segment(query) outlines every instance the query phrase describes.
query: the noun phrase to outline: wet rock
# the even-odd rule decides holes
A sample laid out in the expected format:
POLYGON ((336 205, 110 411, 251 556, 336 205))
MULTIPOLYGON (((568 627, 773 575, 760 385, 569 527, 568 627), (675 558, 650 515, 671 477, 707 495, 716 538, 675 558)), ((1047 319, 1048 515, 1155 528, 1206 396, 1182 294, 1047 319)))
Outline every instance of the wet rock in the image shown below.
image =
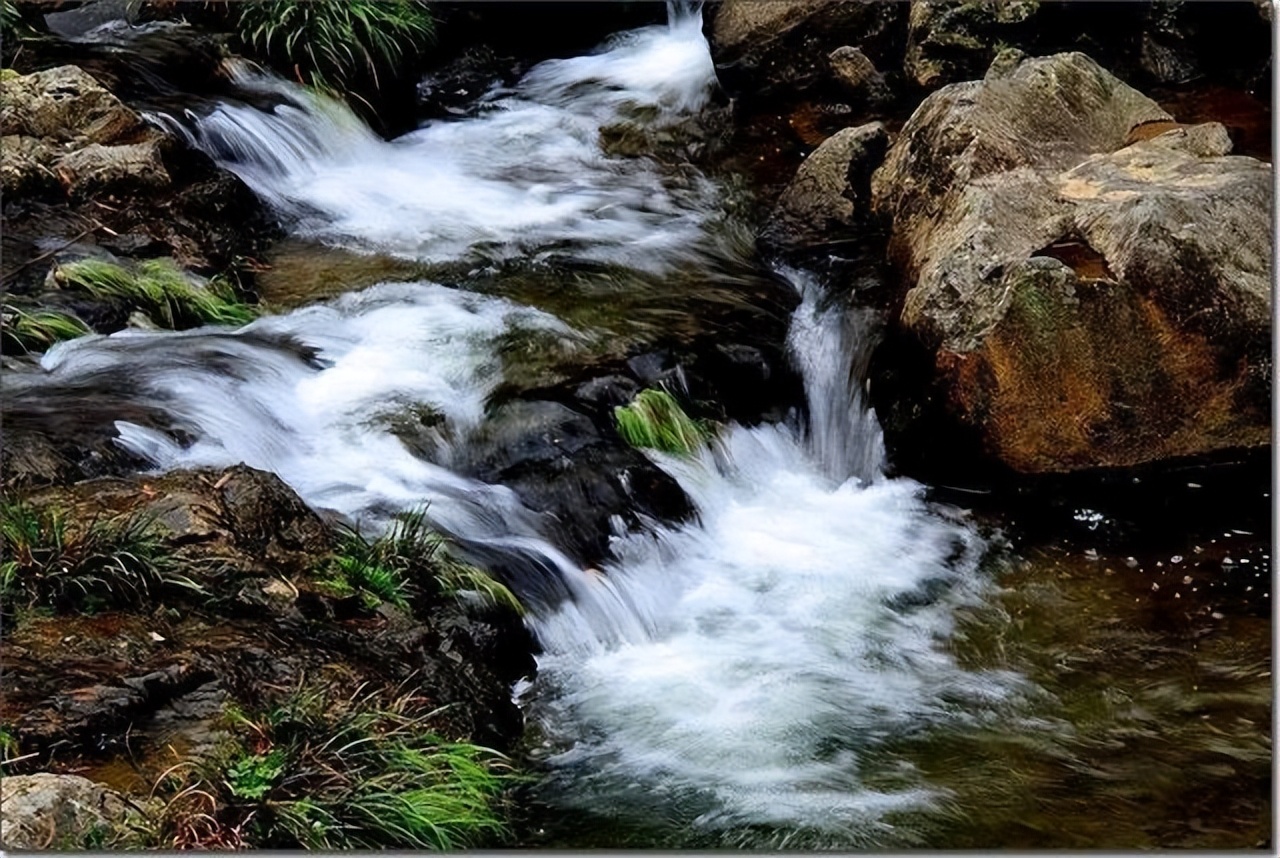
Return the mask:
POLYGON ((548 529, 562 547, 584 564, 597 562, 606 554, 612 516, 619 516, 631 526, 639 525, 640 515, 662 520, 680 519, 690 512, 689 502, 675 481, 626 444, 612 430, 602 431, 591 418, 558 402, 515 400, 497 409, 469 442, 465 466, 468 473, 483 481, 511 486, 527 507, 551 518, 548 529))
POLYGON ((473 45, 464 50, 461 55, 424 75, 417 84, 416 91, 420 115, 427 118, 441 118, 470 115, 476 112, 478 99, 494 86, 514 82, 512 72, 515 63, 512 58, 499 56, 489 45, 473 45))
POLYGON ((1134 464, 1268 443, 1269 433, 1270 167, 1253 159, 1226 155, 1231 145, 1221 125, 1179 127, 1162 109, 1079 53, 1028 60, 976 82, 948 86, 930 96, 910 119, 874 179, 874 205, 893 221, 890 256, 905 280, 899 325, 933 356, 934 392, 917 391, 916 398, 935 399, 997 459, 1019 473, 1042 473, 1134 464))
POLYGON ((39 773, 27 775, 6 775, 0 782, 0 803, 4 808, 0 841, 7 850, 79 850, 99 848, 117 831, 142 821, 138 808, 116 791, 82 777, 63 774, 39 773))
POLYGON ((840 240, 858 224, 870 216, 870 176, 883 157, 888 145, 888 135, 882 123, 872 123, 841 131, 826 140, 801 165, 795 177, 781 195, 760 236, 761 244, 769 249, 783 251, 794 250, 840 240))
POLYGON ((591 379, 575 389, 575 398, 594 406, 608 408, 624 405, 630 402, 640 390, 640 385, 634 380, 626 376, 618 375, 609 375, 591 379))
POLYGON ((830 79, 827 56, 838 47, 857 45, 874 60, 890 57, 894 52, 904 8, 899 3, 849 2, 842 0, 778 0, 772 3, 755 0, 726 0, 715 11, 708 28, 713 58, 722 84, 735 98, 752 99, 801 92, 830 79))
POLYGON ((994 58, 1000 43, 1020 43, 1030 32, 1030 21, 1039 9, 1039 0, 912 0, 908 17, 908 38, 904 64, 905 73, 921 87, 933 89, 944 84, 979 76, 994 58))

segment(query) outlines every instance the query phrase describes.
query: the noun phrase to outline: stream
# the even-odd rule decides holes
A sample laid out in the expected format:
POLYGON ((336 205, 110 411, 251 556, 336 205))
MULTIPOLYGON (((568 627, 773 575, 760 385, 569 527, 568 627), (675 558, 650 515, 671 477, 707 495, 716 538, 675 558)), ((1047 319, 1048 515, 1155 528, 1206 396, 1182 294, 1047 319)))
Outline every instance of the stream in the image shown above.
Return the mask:
MULTIPOLYGON (((596 569, 584 569, 512 489, 463 476, 458 465, 512 363, 501 348, 514 332, 570 358, 646 337, 701 287, 732 292, 756 262, 740 241, 740 185, 686 163, 605 153, 600 128, 674 129, 709 106, 717 83, 697 8, 672 7, 670 24, 619 34, 594 54, 540 63, 513 87, 491 89, 464 118, 432 122, 391 142, 379 138, 343 105, 246 66, 235 73, 256 104, 228 101, 207 112, 156 118, 231 169, 280 214, 300 247, 388 260, 387 269, 415 272, 351 289, 341 281, 325 285, 330 298, 264 317, 238 330, 127 331, 57 344, 31 373, 7 373, 7 396, 90 385, 163 411, 169 430, 118 420, 118 443, 158 470, 243 463, 277 473, 312 506, 373 527, 426 502, 428 519, 474 559, 501 558, 535 608, 528 620, 542 648, 536 680, 515 690, 530 722, 529 755, 540 781, 525 796, 533 817, 523 845, 565 847, 777 848, 1254 846, 1270 836, 1259 801, 1270 773, 1270 624, 1255 598, 1195 628, 1163 622, 1132 567, 1110 572, 1072 543, 1012 547, 998 526, 933 498, 926 485, 890 474, 878 422, 862 398, 864 374, 882 319, 801 269, 755 271, 795 292, 785 351, 803 383, 804 401, 782 421, 724 425, 693 457, 647 454, 689 495, 697 515, 682 523, 613 524, 610 556, 596 569), (389 425, 399 412, 426 407, 437 417, 430 456, 405 444, 389 425), (570 268, 589 283, 574 286, 585 310, 527 287, 530 279, 570 268), (649 292, 627 312, 608 313, 618 283, 649 292), (563 598, 544 598, 549 577, 563 598)), ((1262 536, 1235 554, 1266 570, 1262 536)))

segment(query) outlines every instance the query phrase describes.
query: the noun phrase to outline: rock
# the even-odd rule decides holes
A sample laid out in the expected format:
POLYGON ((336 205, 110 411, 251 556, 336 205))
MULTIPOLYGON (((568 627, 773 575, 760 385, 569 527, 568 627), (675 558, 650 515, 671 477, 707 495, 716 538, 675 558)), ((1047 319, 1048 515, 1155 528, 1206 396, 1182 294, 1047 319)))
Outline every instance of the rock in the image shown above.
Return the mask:
POLYGON ((147 127, 140 117, 99 84, 94 78, 76 66, 68 65, 0 81, 0 134, 29 136, 65 143, 76 142, 106 144, 125 142, 146 131, 147 127))
MULTIPOLYGON (((33 503, 56 503, 73 511, 72 521, 108 520, 124 515, 141 515, 152 521, 178 556, 185 561, 217 561, 206 567, 194 562, 190 568, 224 575, 227 569, 253 577, 301 574, 315 567, 333 546, 330 528, 276 475, 241 465, 219 470, 179 471, 147 478, 125 477, 91 480, 66 488, 47 488, 29 495, 33 503)), ((197 582, 210 583, 197 573, 197 582)))
POLYGON ((479 97, 494 86, 515 81, 511 72, 516 62, 511 58, 499 56, 490 46, 481 44, 468 47, 458 57, 423 75, 416 87, 417 104, 422 117, 431 118, 472 115, 480 109, 479 97))
POLYGON ((877 122, 843 130, 824 141, 801 165, 794 178, 781 195, 761 234, 761 244, 773 250, 796 250, 837 240, 870 215, 870 177, 888 147, 888 135, 883 125, 877 122))
POLYGON ((106 146, 96 143, 66 154, 56 163, 55 170, 68 194, 73 197, 85 198, 96 194, 161 188, 170 184, 170 178, 164 167, 157 144, 153 141, 128 145, 106 146))
POLYGON ((873 180, 874 207, 893 221, 889 255, 904 279, 900 327, 932 354, 935 389, 949 417, 980 438, 985 451, 1020 473, 1049 473, 1136 464, 1265 444, 1269 439, 1270 331, 1270 167, 1254 159, 1227 155, 1231 144, 1220 124, 1181 128, 1155 104, 1078 53, 1028 60, 980 82, 951 85, 931 95, 909 120, 873 180))
POLYGON ((51 168, 56 158, 56 151, 38 138, 19 135, 8 135, 0 139, 0 148, 5 153, 0 165, 0 184, 5 196, 41 193, 58 188, 58 178, 51 168))
POLYGON ((911 0, 908 18, 908 36, 904 67, 907 76, 926 89, 932 89, 945 84, 978 76, 992 60, 1001 42, 1018 41, 1029 32, 1028 22, 1039 9, 1039 0, 911 0))
POLYGON ((828 58, 832 74, 838 82, 846 88, 851 94, 864 95, 879 81, 882 85, 883 77, 877 70, 873 62, 857 47, 842 46, 831 53, 828 58))
POLYGON ((54 849, 78 851, 101 848, 112 840, 116 833, 140 821, 141 815, 136 807, 116 791, 80 776, 46 773, 24 775, 6 775, 0 782, 0 802, 4 809, 0 841, 7 850, 35 850, 54 849))
MULTIPOLYGON (((5 153, 0 178, 4 193, 3 222, 3 283, 10 293, 35 296, 43 291, 50 264, 46 252, 51 246, 91 253, 95 242, 128 256, 173 256, 179 263, 207 275, 222 273, 239 258, 253 257, 280 230, 272 214, 240 180, 179 139, 147 123, 94 76, 76 66, 64 65, 25 75, 6 76, 0 84, 0 125, 5 153)), ((128 90, 134 78, 161 79, 146 61, 122 75, 118 69, 102 78, 128 90)), ((124 325, 127 317, 88 307, 88 314, 110 318, 105 329, 84 317, 100 333, 111 333, 124 325)), ((203 52, 178 50, 171 63, 206 69, 203 52)), ((62 300, 45 293, 36 303, 57 306, 62 300)), ((252 274, 241 272, 242 284, 251 289, 252 274)))
POLYGON ((829 78, 828 56, 839 47, 857 44, 868 56, 878 59, 892 56, 903 11, 902 4, 838 0, 778 0, 764 3, 757 0, 727 0, 717 8, 709 27, 709 39, 720 82, 736 97, 752 98, 803 91, 829 78))
POLYGON ((514 400, 495 410, 470 441, 463 466, 468 474, 486 482, 512 487, 527 507, 550 518, 547 529, 562 548, 582 563, 597 563, 607 552, 611 517, 619 516, 634 527, 643 516, 661 520, 679 520, 691 512, 689 501, 674 480, 625 443, 613 431, 603 432, 590 417, 556 402, 514 400))

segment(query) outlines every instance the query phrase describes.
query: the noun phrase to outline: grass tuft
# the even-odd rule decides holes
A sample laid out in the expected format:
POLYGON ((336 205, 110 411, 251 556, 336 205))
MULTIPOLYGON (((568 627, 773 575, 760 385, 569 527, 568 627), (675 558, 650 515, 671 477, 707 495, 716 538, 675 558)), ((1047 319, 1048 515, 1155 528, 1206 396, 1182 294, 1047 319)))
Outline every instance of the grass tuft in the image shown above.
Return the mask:
POLYGON ((522 615, 525 609, 511 590, 481 569, 461 563, 449 556, 444 538, 430 528, 426 520, 426 507, 401 513, 385 535, 371 539, 356 529, 348 529, 344 532, 333 561, 332 574, 320 582, 340 594, 345 587, 362 594, 371 605, 384 601, 404 608, 414 596, 457 595, 469 593, 488 606, 506 608, 522 615))
POLYGON ((0 563, 0 595, 5 613, 44 606, 56 610, 92 610, 112 606, 138 605, 162 589, 176 587, 203 593, 198 584, 175 572, 176 564, 146 518, 135 516, 104 522, 95 520, 81 527, 68 527, 64 513, 52 507, 39 508, 24 502, 0 502, 0 538, 3 544, 3 559, 0 563))
POLYGON ((648 389, 639 393, 629 405, 616 407, 614 411, 615 421, 620 435, 633 447, 654 449, 678 455, 690 455, 705 441, 709 434, 706 429, 687 415, 673 396, 664 389, 648 389))
POLYGON ((306 77, 305 82, 322 89, 337 91, 349 88, 360 74, 366 74, 379 89, 379 72, 393 71, 434 38, 434 19, 424 3, 417 0, 251 0, 241 5, 238 23, 239 37, 246 45, 306 77))
POLYGON ((256 310, 238 301, 226 281, 216 278, 203 285, 193 282, 171 259, 156 259, 140 262, 133 271, 118 264, 96 259, 85 259, 62 266, 59 270, 62 277, 73 286, 80 288, 99 298, 126 300, 149 315, 155 322, 169 328, 178 329, 209 324, 235 326, 245 325, 256 317, 256 310))
POLYGON ((250 714, 231 706, 225 719, 235 735, 212 756, 175 768, 158 788, 175 789, 161 818, 163 848, 243 847, 319 849, 326 851, 385 848, 445 850, 489 845, 505 839, 509 832, 498 812, 503 792, 518 780, 504 755, 476 745, 447 741, 426 728, 435 712, 426 710, 424 699, 409 694, 396 697, 361 692, 342 700, 330 688, 302 687, 277 705, 250 714))
POLYGON ((30 353, 43 351, 60 341, 73 339, 91 332, 90 328, 75 315, 53 310, 41 310, 27 311, 7 304, 0 307, 0 351, 7 353, 30 353))

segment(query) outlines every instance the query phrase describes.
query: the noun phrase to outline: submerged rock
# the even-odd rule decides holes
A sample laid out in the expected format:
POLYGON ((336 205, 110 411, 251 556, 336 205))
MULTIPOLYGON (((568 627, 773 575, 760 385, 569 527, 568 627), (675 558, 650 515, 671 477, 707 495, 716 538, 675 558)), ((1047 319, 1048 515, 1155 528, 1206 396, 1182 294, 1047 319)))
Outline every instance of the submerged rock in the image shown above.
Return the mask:
POLYGON ((1083 54, 1072 53, 1001 65, 983 80, 949 86, 931 95, 909 120, 873 180, 874 206, 893 222, 889 254, 904 279, 900 326, 932 355, 934 392, 914 395, 941 400, 946 413, 980 437, 985 450, 1017 472, 1038 473, 1127 465, 1268 443, 1270 368, 1270 165, 1229 154, 1230 142, 1219 124, 1182 128, 1154 102, 1116 79, 1083 54))

